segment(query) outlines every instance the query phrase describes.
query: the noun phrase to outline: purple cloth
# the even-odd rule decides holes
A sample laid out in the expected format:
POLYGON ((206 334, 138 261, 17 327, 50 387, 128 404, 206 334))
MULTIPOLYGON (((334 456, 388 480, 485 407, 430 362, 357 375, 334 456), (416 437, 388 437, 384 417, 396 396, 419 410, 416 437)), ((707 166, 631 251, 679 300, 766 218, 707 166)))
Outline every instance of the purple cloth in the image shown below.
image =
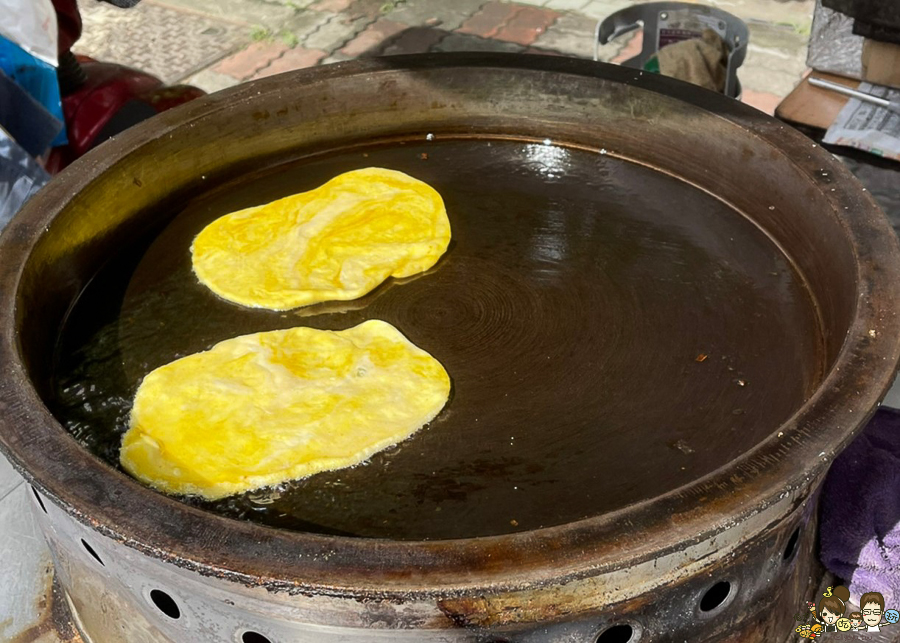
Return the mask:
POLYGON ((861 594, 870 591, 882 592, 887 608, 900 608, 900 410, 883 408, 878 410, 864 430, 835 461, 826 478, 821 498, 820 553, 823 564, 840 579, 849 580, 851 600, 858 601, 861 594))

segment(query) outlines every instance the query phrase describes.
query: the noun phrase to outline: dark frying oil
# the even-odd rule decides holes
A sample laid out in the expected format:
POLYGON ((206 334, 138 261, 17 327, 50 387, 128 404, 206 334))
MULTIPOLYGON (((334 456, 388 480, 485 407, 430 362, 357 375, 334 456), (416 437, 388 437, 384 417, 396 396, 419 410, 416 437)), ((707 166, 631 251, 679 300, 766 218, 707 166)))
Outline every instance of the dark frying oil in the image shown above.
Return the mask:
POLYGON ((443 363, 453 380, 454 397, 436 420, 406 441, 358 466, 214 502, 184 501, 229 516, 289 529, 396 539, 444 539, 506 533, 559 524, 611 511, 674 489, 724 465, 766 437, 797 408, 819 383, 821 358, 813 303, 787 260, 769 239, 737 212, 708 195, 661 173, 602 154, 551 145, 483 140, 396 144, 292 161, 229 184, 214 186, 178 211, 158 213, 166 228, 140 245, 123 249, 86 288, 68 319, 58 347, 55 412, 76 438, 114 466, 136 388, 148 371, 237 335, 298 326, 340 330, 373 318, 386 320, 443 363), (286 313, 247 309, 215 298, 191 273, 189 245, 207 223, 228 212, 316 187, 339 173, 367 165, 402 170, 433 185, 445 199, 453 231, 452 247, 432 271, 401 282, 389 282, 358 301, 314 306, 286 313))

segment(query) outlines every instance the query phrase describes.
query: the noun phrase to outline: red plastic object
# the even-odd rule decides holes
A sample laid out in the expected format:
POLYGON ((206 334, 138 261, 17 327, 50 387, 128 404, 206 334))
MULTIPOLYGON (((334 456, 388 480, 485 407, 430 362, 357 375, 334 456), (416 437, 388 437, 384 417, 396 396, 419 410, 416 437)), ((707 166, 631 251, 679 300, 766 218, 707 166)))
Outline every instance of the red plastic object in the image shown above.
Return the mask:
POLYGON ((68 145, 53 149, 45 168, 52 174, 59 172, 70 163, 112 135, 119 133, 113 124, 113 131, 108 130, 112 120, 126 108, 136 115, 130 120, 141 120, 204 95, 203 91, 194 87, 183 85, 167 87, 157 78, 148 74, 116 64, 82 60, 82 66, 87 76, 87 82, 73 93, 63 98, 63 108, 69 141, 68 145))
MULTIPOLYGON (((167 87, 157 77, 122 65, 95 61, 86 57, 77 57, 87 79, 78 89, 63 97, 63 109, 69 145, 53 148, 44 167, 52 174, 59 172, 77 158, 110 137, 151 116, 204 95, 205 91, 186 85, 167 87)), ((82 24, 75 0, 53 0, 59 24, 59 54, 66 53, 80 36, 82 24)))

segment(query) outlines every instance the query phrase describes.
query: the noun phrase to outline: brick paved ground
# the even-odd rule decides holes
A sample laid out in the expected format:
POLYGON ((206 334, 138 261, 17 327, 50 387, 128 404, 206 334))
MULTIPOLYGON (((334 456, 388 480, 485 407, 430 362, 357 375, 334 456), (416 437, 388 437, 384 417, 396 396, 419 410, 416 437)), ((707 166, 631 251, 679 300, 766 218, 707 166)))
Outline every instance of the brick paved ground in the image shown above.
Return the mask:
POLYGON ((130 10, 125 11, 108 4, 91 1, 83 3, 83 34, 76 47, 77 52, 86 53, 98 59, 126 63, 151 73, 170 83, 180 80, 246 44, 247 40, 247 27, 228 22, 208 19, 204 15, 171 10, 163 6, 151 3, 142 3, 130 10))
MULTIPOLYGON (((150 70, 169 82, 186 81, 212 92, 248 80, 300 68, 358 57, 436 51, 499 51, 540 53, 593 58, 596 20, 632 3, 627 0, 537 0, 512 3, 495 0, 146 0, 134 10, 120 10, 93 0, 82 0, 86 32, 76 51, 150 70)), ((710 4, 732 12, 747 21, 752 30, 747 59, 738 73, 744 88, 743 100, 771 114, 780 99, 792 89, 805 72, 806 43, 814 0, 704 0, 710 4)), ((622 63, 640 50, 640 32, 599 48, 600 60, 622 63)))

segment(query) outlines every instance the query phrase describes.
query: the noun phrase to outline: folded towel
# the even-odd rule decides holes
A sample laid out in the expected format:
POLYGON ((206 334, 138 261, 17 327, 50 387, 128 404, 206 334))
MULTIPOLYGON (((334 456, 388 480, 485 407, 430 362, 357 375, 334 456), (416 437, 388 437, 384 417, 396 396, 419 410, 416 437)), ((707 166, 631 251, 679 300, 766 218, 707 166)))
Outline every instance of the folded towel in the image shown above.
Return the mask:
POLYGON ((674 43, 664 47, 657 52, 656 56, 658 60, 660 74, 673 77, 719 92, 724 90, 726 80, 728 48, 723 39, 711 29, 706 29, 700 38, 695 38, 674 43))
POLYGON ((835 461, 826 478, 821 497, 820 554, 823 564, 838 577, 848 581, 852 600, 857 603, 861 594, 868 592, 881 592, 887 606, 895 608, 900 604, 900 410, 883 408, 878 410, 864 430, 835 461))

